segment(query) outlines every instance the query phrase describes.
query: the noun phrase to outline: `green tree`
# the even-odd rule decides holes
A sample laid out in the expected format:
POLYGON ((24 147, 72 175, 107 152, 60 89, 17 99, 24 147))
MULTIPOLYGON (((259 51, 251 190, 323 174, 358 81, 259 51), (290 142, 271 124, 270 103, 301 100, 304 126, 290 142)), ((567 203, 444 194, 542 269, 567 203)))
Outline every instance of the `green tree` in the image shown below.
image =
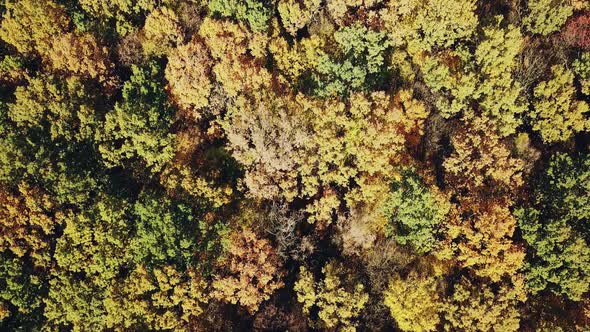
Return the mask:
POLYGON ((223 17, 232 17, 240 21, 247 22, 253 32, 261 32, 267 29, 271 13, 269 9, 265 7, 263 2, 252 0, 208 0, 208 7, 210 11, 223 17))
POLYGON ((95 108, 94 91, 89 88, 79 79, 73 77, 63 81, 52 75, 43 75, 36 77, 30 78, 27 85, 17 87, 15 94, 16 99, 15 103, 9 105, 8 116, 18 127, 25 129, 37 129, 46 130, 53 140, 62 139, 69 141, 87 141, 93 138, 99 123, 99 115, 95 108))
POLYGON ((122 91, 123 101, 116 104, 113 110, 106 114, 104 125, 98 135, 98 139, 100 143, 99 150, 107 167, 125 166, 134 168, 138 170, 144 168, 153 173, 159 172, 165 164, 173 157, 174 149, 173 145, 174 137, 170 130, 173 119, 174 111, 168 101, 164 87, 162 70, 158 65, 152 62, 143 67, 132 66, 132 77, 124 83, 122 91))
POLYGON ((387 231, 400 245, 409 245, 419 254, 427 253, 437 247, 439 234, 451 206, 441 193, 428 187, 418 175, 411 171, 404 171, 401 181, 392 183, 392 191, 387 197, 383 207, 383 212, 390 222, 387 231))
POLYGON ((590 52, 583 52, 572 64, 573 70, 578 78, 581 86, 581 92, 586 95, 590 97, 590 52))
POLYGON ((5 319, 10 317, 18 322, 14 325, 22 324, 25 329, 31 329, 41 321, 42 303, 46 286, 44 278, 33 269, 31 263, 27 260, 16 257, 6 252, 0 253, 0 308, 0 323, 5 319))
POLYGON ((533 205, 516 210, 523 236, 529 247, 529 257, 527 265, 527 273, 528 285, 533 293, 548 290, 564 295, 573 300, 580 300, 583 294, 590 290, 590 247, 583 232, 583 225, 590 216, 588 191, 590 187, 590 159, 583 157, 574 159, 565 154, 557 154, 551 157, 548 168, 542 178, 541 183, 535 190, 533 205))
POLYGON ((362 25, 356 24, 348 27, 344 27, 334 33, 334 39, 339 51, 333 56, 326 54, 319 58, 314 79, 317 86, 316 93, 321 96, 335 96, 346 95, 350 92, 355 91, 371 90, 379 85, 387 76, 385 64, 386 51, 389 45, 386 35, 382 32, 373 31, 362 25))
POLYGON ((135 220, 135 232, 129 246, 133 261, 140 263, 174 262, 181 265, 189 263, 192 257, 199 229, 199 221, 194 218, 191 208, 158 194, 146 192, 142 194, 133 207, 135 220))

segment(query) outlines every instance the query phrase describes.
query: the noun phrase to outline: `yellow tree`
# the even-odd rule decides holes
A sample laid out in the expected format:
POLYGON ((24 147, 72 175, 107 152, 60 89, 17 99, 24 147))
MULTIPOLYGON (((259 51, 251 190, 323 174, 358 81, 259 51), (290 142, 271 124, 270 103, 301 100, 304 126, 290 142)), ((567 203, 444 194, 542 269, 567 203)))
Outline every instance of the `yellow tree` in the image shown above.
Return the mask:
MULTIPOLYGON (((416 29, 421 32, 422 37, 421 46, 427 50, 438 47, 451 47, 456 41, 470 37, 476 30, 478 23, 478 19, 475 13, 476 7, 476 0, 460 0, 456 1, 450 0, 426 0, 422 8, 418 12, 415 21, 416 29)), ((411 15, 414 13, 407 13, 411 15)))
POLYGON ((484 281, 476 282, 463 277, 451 287, 450 296, 446 298, 442 309, 445 319, 444 330, 496 331, 518 331, 520 324, 520 314, 518 306, 526 299, 524 292, 524 279, 518 279, 515 284, 505 283, 491 284, 484 281))
POLYGON ((220 271, 215 276, 211 285, 213 289, 211 296, 222 301, 243 306, 251 313, 255 313, 263 301, 268 300, 275 291, 283 286, 282 276, 281 261, 268 240, 258 238, 254 232, 244 229, 233 234, 227 248, 227 257, 219 262, 220 271))
POLYGON ((203 313, 209 297, 205 290, 207 285, 194 271, 181 272, 171 265, 164 265, 155 268, 151 271, 144 266, 137 266, 123 282, 111 284, 105 292, 106 296, 104 301, 105 313, 105 325, 109 328, 120 330, 134 329, 144 324, 158 330, 170 329, 175 330, 185 330, 203 313))
POLYGON ((168 87, 175 103, 193 119, 198 120, 201 116, 199 110, 209 105, 209 96, 212 88, 211 77, 210 79, 212 65, 213 65, 205 45, 197 39, 193 39, 192 41, 171 51, 165 73, 165 77, 168 82, 168 87))
POLYGON ((324 329, 333 329, 337 328, 343 331, 356 331, 356 320, 367 303, 369 298, 368 294, 364 290, 364 285, 361 283, 355 283, 350 280, 345 280, 346 271, 335 262, 330 262, 323 267, 322 271, 324 278, 318 281, 314 277, 312 273, 301 266, 298 278, 293 288, 297 294, 297 299, 303 306, 303 310, 305 314, 310 315, 312 308, 317 309, 319 321, 315 321, 312 317, 308 317, 313 326, 324 329))
POLYGON ((538 84, 534 89, 534 99, 533 103, 534 111, 530 114, 533 130, 538 131, 543 139, 546 143, 552 143, 560 141, 566 141, 578 132, 588 130, 590 123, 585 115, 590 109, 588 104, 583 101, 579 101, 575 99, 576 91, 574 84, 574 74, 562 65, 556 65, 551 68, 551 78, 538 84))
POLYGON ((275 61, 275 66, 279 73, 285 76, 285 79, 295 83, 304 73, 317 67, 320 57, 325 54, 322 50, 325 44, 325 40, 317 35, 313 35, 308 38, 297 40, 291 46, 285 38, 279 35, 278 31, 275 31, 269 44, 269 50, 275 61))
POLYGON ((67 31, 69 24, 69 20, 63 7, 52 0, 18 0, 18 1, 6 1, 6 11, 3 15, 2 22, 0 28, 0 38, 12 45, 16 48, 18 52, 28 55, 33 54, 44 56, 52 52, 52 44, 53 38, 59 36, 67 31))
POLYGON ((57 35, 51 45, 52 51, 47 55, 52 67, 55 71, 62 72, 83 77, 89 77, 95 79, 111 87, 115 83, 112 72, 114 68, 108 57, 108 52, 106 48, 99 46, 94 36, 88 33, 83 34, 69 33, 57 35))
POLYGON ((320 0, 305 0, 300 2, 292 0, 280 0, 278 4, 278 9, 284 28, 293 36, 295 36, 298 30, 302 28, 309 23, 313 16, 319 10, 321 2, 320 0))
POLYGON ((243 27, 228 20, 218 20, 206 18, 199 29, 199 34, 203 39, 216 63, 213 68, 216 81, 220 82, 228 95, 236 98, 240 93, 256 91, 269 88, 271 81, 271 76, 267 69, 263 67, 266 41, 260 34, 252 35, 243 27))
POLYGON ((142 33, 143 31, 143 40, 142 44, 144 53, 150 55, 160 56, 166 54, 176 46, 182 43, 184 38, 182 29, 176 13, 169 8, 165 7, 160 7, 150 12, 146 18, 142 33))
POLYGON ((522 247, 513 242, 512 238, 516 225, 516 220, 506 203, 498 202, 490 202, 480 206, 475 206, 462 208, 470 212, 468 218, 462 218, 458 215, 451 219, 447 232, 451 245, 455 250, 455 256, 461 266, 471 269, 478 277, 487 278, 494 282, 498 282, 503 278, 522 278, 521 272, 524 266, 525 252, 522 247))
POLYGON ((507 192, 515 189, 523 184, 522 172, 524 165, 523 161, 511 156, 511 151, 501 142, 494 125, 484 118, 476 118, 472 121, 467 123, 456 131, 451 140, 454 151, 444 162, 444 166, 447 176, 447 180, 456 191, 471 195, 480 193, 488 189, 492 192, 507 192))
POLYGON ((479 67, 477 71, 480 77, 480 83, 474 95, 478 96, 482 113, 496 122, 500 136, 507 136, 515 133, 521 122, 520 116, 528 110, 528 103, 524 100, 522 87, 513 74, 518 65, 518 56, 524 44, 524 40, 518 28, 512 25, 505 28, 500 27, 502 20, 498 19, 496 25, 483 28, 484 37, 479 43, 475 51, 475 61, 479 67))
POLYGON ((528 14, 523 19, 523 24, 526 29, 531 32, 543 35, 548 35, 559 30, 573 13, 574 8, 572 5, 572 1, 564 0, 529 0, 527 3, 528 14))
POLYGON ((15 103, 9 106, 8 114, 10 119, 16 123, 19 128, 40 128, 47 129, 52 139, 65 138, 71 141, 82 141, 93 137, 98 122, 97 113, 88 90, 79 77, 70 77, 64 81, 52 75, 41 75, 28 79, 28 85, 17 87, 14 94, 16 98, 15 103))
POLYGON ((437 291, 437 279, 433 276, 426 277, 418 275, 415 271, 411 271, 405 278, 398 274, 394 275, 391 279, 388 287, 383 294, 384 298, 384 303, 388 308, 398 327, 403 331, 413 331, 418 332, 435 331, 440 321, 439 313, 443 302, 437 291))
POLYGON ((48 266, 51 259, 51 249, 52 243, 50 239, 54 234, 60 222, 54 215, 54 203, 49 195, 38 188, 22 183, 18 189, 18 193, 13 193, 7 189, 0 189, 0 251, 9 250, 18 257, 27 256, 31 258, 34 265, 41 267, 48 266))

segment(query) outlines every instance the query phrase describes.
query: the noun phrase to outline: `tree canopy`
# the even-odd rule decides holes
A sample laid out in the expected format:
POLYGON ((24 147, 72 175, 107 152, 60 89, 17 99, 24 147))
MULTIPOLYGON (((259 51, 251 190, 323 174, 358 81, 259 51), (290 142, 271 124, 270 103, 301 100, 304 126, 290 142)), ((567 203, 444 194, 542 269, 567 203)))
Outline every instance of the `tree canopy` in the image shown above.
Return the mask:
POLYGON ((590 1, 581 0, 0 0, 0 331, 589 331, 590 323, 590 1))

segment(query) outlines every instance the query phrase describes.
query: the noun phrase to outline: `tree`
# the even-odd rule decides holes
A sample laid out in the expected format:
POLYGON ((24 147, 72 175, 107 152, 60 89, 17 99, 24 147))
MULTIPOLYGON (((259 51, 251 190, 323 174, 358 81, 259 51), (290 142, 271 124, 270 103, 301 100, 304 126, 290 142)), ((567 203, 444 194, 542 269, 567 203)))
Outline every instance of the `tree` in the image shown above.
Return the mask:
POLYGON ((89 198, 101 189, 101 183, 104 179, 103 170, 97 162, 96 153, 91 145, 83 144, 65 144, 61 141, 54 141, 43 133, 33 131, 29 136, 27 131, 12 128, 5 137, 0 136, 0 180, 3 184, 15 187, 22 182, 35 183, 45 190, 54 200, 58 204, 68 204, 77 205, 84 204, 89 198), (19 134, 14 133, 18 130, 19 134))
POLYGON ((556 219, 542 222, 541 213, 536 209, 517 210, 524 238, 530 247, 531 257, 526 267, 527 284, 533 295, 547 289, 558 294, 562 294, 575 301, 581 299, 582 295, 589 290, 590 272, 590 262, 587 257, 590 253, 590 247, 579 233, 563 219, 556 219))
POLYGON ((395 238, 400 245, 409 245, 419 254, 427 253, 437 247, 439 233, 450 209, 450 205, 444 195, 434 189, 429 188, 419 176, 411 171, 404 171, 401 181, 392 182, 392 191, 387 197, 383 207, 383 212, 390 223, 388 227, 388 233, 395 238))
POLYGON ((108 17, 114 16, 120 12, 124 13, 128 13, 138 12, 142 10, 150 10, 154 8, 157 2, 153 0, 148 0, 135 3, 131 0, 100 0, 96 1, 92 0, 80 0, 80 4, 84 10, 95 15, 107 16, 108 17))
POLYGON ((574 76, 572 72, 561 65, 556 65, 551 68, 551 78, 538 84, 534 89, 534 100, 533 104, 534 110, 531 114, 531 122, 534 130, 539 132, 544 142, 551 143, 567 140, 578 132, 586 130, 589 124, 584 114, 590 110, 587 103, 583 101, 579 101, 575 99, 576 89, 573 83, 574 76))
POLYGON ((305 0, 301 3, 293 0, 280 0, 278 6, 278 10, 284 27, 292 36, 296 36, 298 30, 299 30, 306 26, 319 9, 320 5, 320 0, 305 0))
POLYGON ((254 232, 245 229, 240 233, 232 234, 227 250, 227 257, 220 262, 220 272, 215 277, 211 285, 213 289, 211 296, 229 303, 238 304, 244 307, 251 313, 256 312, 263 301, 268 300, 275 291, 283 286, 281 265, 279 258, 268 241, 264 239, 259 239, 254 232))
POLYGON ((490 284, 484 281, 480 282, 475 282, 463 277, 451 287, 451 295, 446 299, 442 309, 445 320, 444 329, 457 330, 468 329, 478 331, 515 331, 519 330, 520 320, 520 314, 517 306, 526 299, 523 289, 523 283, 522 279, 518 280, 516 284, 510 284, 502 283, 498 285, 490 284))
POLYGON ((166 7, 159 7, 148 14, 142 31, 144 39, 142 43, 144 53, 147 55, 161 56, 167 54, 178 45, 182 43, 184 38, 182 29, 179 21, 174 11, 166 7))
POLYGON ((18 127, 25 129, 44 129, 48 131, 51 138, 55 140, 62 138, 71 141, 81 141, 91 139, 94 135, 98 122, 98 116, 89 90, 78 78, 72 78, 62 81, 51 75, 34 77, 28 79, 28 85, 18 87, 15 92, 16 100, 14 104, 10 104, 8 112, 10 119, 16 123, 18 127))
POLYGON ((283 274, 280 263, 280 259, 272 247, 268 240, 258 238, 255 233, 247 229, 232 235, 227 250, 227 257, 219 262, 219 272, 214 278, 212 285, 213 291, 210 296, 226 302, 240 305, 244 307, 251 313, 255 313, 263 301, 268 300, 275 291, 283 286, 282 278, 283 274))
POLYGON ((212 87, 210 75, 211 74, 212 62, 210 58, 205 45, 197 39, 193 39, 189 44, 182 45, 172 51, 168 58, 168 63, 165 72, 165 77, 168 82, 168 86, 176 104, 192 118, 197 119, 201 118, 200 110, 209 105, 209 97, 212 87))
POLYGON ((344 25, 344 19, 348 11, 353 8, 358 7, 362 5, 362 1, 354 0, 334 0, 336 1, 331 1, 326 4, 327 12, 330 16, 332 20, 336 22, 339 25, 344 25))
POLYGON ((305 73, 311 73, 319 64, 320 57, 324 57, 325 53, 323 50, 325 44, 325 40, 315 35, 294 41, 293 46, 289 44, 286 39, 282 37, 275 32, 272 39, 269 44, 269 50, 275 61, 275 67, 285 78, 294 83, 299 81, 305 73))
POLYGON ((15 189, 21 182, 32 183, 47 192, 57 204, 79 204, 85 201, 97 191, 104 174, 97 160, 97 152, 92 141, 100 112, 95 112, 96 95, 91 94, 78 78, 74 78, 64 82, 49 74, 29 79, 29 85, 18 88, 15 92, 16 101, 8 106, 7 117, 3 122, 3 131, 0 148, 0 182, 15 189))
POLYGON ((24 183, 20 183, 17 193, 13 193, 7 189, 0 190, 0 252, 9 251, 18 258, 23 259, 28 258, 33 266, 41 268, 50 266, 52 239, 61 221, 54 217, 55 209, 55 204, 50 196, 39 188, 32 187, 24 183))
POLYGON ((517 188, 523 184, 522 171, 524 165, 522 160, 512 157, 510 151, 500 140, 493 126, 485 118, 478 118, 457 131, 451 139, 454 151, 443 163, 447 176, 446 181, 450 183, 457 192, 464 192, 471 195, 476 194, 485 188, 489 188, 492 192, 504 192, 517 188))
POLYGON ((389 45, 384 33, 373 31, 362 25, 356 24, 351 26, 342 28, 334 33, 334 39, 338 47, 338 52, 333 56, 325 54, 319 58, 315 72, 314 79, 316 86, 315 93, 322 97, 347 95, 352 91, 372 90, 386 78, 385 53, 389 45))
POLYGON ((0 255, 0 305, 2 308, 2 314, 0 314, 0 323, 5 320, 12 319, 17 321, 22 327, 31 329, 37 326, 42 319, 42 304, 46 286, 46 281, 42 273, 34 270, 27 260, 12 255, 4 251, 0 255))
POLYGON ((237 20, 247 22, 253 32, 262 32, 267 29, 269 20, 272 12, 261 2, 250 0, 243 1, 233 0, 212 0, 208 2, 208 7, 210 11, 223 17, 233 17, 237 20))
POLYGON ((482 203, 482 206, 460 207, 464 215, 470 215, 469 219, 454 216, 448 226, 449 241, 453 244, 449 245, 456 250, 454 256, 463 267, 471 269, 478 276, 482 278, 488 278, 493 282, 522 278, 521 272, 524 265, 525 253, 522 247, 515 243, 512 238, 516 227, 517 222, 506 203, 498 202, 482 203))
POLYGON ((83 273, 87 279, 94 285, 105 287, 118 275, 120 268, 126 264, 131 233, 130 210, 128 201, 106 196, 100 198, 93 206, 87 207, 81 214, 73 211, 64 211, 59 216, 64 225, 63 234, 57 241, 53 258, 59 268, 58 273, 63 274, 83 273))
POLYGON ((104 290, 94 285, 87 279, 81 278, 77 278, 70 274, 61 272, 53 271, 52 276, 49 282, 49 290, 48 295, 44 300, 44 315, 47 320, 47 325, 55 329, 64 328, 69 328, 73 331, 100 330, 106 328, 104 319, 106 314, 103 303, 104 290))
POLYGON ((142 16, 150 12, 160 5, 172 4, 176 0, 145 0, 141 1, 127 0, 79 0, 79 4, 82 9, 91 16, 105 23, 111 23, 117 31, 120 35, 124 36, 133 31, 137 26, 136 22, 141 21, 142 16), (110 21, 115 20, 113 25, 110 21))
POLYGON ((438 280, 434 277, 426 277, 420 276, 413 271, 405 278, 399 275, 394 275, 391 279, 388 287, 383 294, 384 298, 383 302, 388 308, 398 327, 403 331, 435 331, 440 322, 439 312, 441 309, 442 301, 439 297, 437 290, 437 286, 438 280))
POLYGON ((261 91, 258 96, 253 96, 254 100, 239 97, 234 104, 228 105, 228 111, 221 123, 229 142, 233 157, 245 167, 246 172, 244 180, 251 194, 256 197, 271 199, 279 197, 283 197, 289 200, 293 200, 297 194, 297 176, 296 171, 299 166, 304 142, 308 139, 309 134, 306 130, 306 123, 301 114, 295 113, 295 107, 291 106, 292 101, 285 97, 277 96, 268 91, 261 91))
POLYGON ((528 104, 523 98, 523 88, 513 75, 518 65, 518 57, 523 45, 523 38, 518 28, 510 25, 505 29, 500 29, 501 20, 497 21, 497 26, 484 27, 484 39, 478 43, 475 53, 475 61, 480 67, 481 82, 474 96, 481 94, 479 105, 483 110, 485 115, 497 122, 498 131, 501 136, 507 136, 515 133, 517 128, 521 123, 520 115, 528 111, 528 104))
POLYGON ((590 50, 590 14, 576 16, 569 20, 569 21, 564 29, 561 33, 564 39, 568 44, 572 46, 581 48, 585 50, 590 50))
POLYGON ((434 103, 438 111, 445 119, 461 113, 472 114, 473 110, 470 107, 471 98, 477 96, 476 92, 478 85, 478 78, 476 74, 472 72, 465 72, 454 68, 457 63, 467 62, 471 55, 464 52, 454 51, 448 51, 449 55, 445 57, 429 56, 419 56, 414 61, 419 67, 423 76, 424 82, 434 94, 434 103))
POLYGON ((526 270, 529 288, 533 294, 546 290, 550 290, 558 294, 562 294, 575 301, 580 300, 583 294, 590 290, 590 247, 584 237, 584 233, 580 233, 580 228, 590 214, 588 207, 588 197, 587 193, 590 186, 590 160, 586 158, 574 159, 564 154, 556 154, 549 160, 549 165, 534 193, 534 201, 532 206, 520 208, 517 212, 520 228, 529 247, 529 257, 526 270))
POLYGON ((4 13, 0 29, 0 38, 15 47, 19 53, 26 55, 31 55, 35 54, 45 56, 52 52, 52 43, 54 37, 62 35, 67 31, 69 24, 69 20, 64 7, 51 0, 18 0, 18 1, 6 1, 6 13, 4 13))
POLYGON ((79 35, 75 33, 57 35, 51 45, 52 50, 48 55, 49 60, 54 70, 84 77, 89 77, 95 79, 104 84, 108 87, 113 88, 115 80, 112 76, 113 66, 108 57, 108 52, 106 48, 98 45, 96 39, 89 33, 79 35))
POLYGON ((412 43, 413 38, 418 38, 418 34, 415 13, 417 13, 422 2, 414 0, 400 2, 398 1, 389 1, 385 4, 384 8, 379 11, 379 16, 384 25, 384 30, 388 32, 388 37, 393 46, 398 47, 404 47, 412 43))
POLYGON ((134 203, 133 212, 135 219, 135 232, 129 244, 131 259, 138 264, 149 263, 173 262, 181 266, 189 264, 192 260, 197 240, 199 221, 195 219, 192 209, 188 206, 170 199, 157 193, 145 192, 140 195, 138 202, 134 203))
POLYGON ((429 51, 433 48, 441 47, 446 48, 452 46, 456 41, 468 38, 474 33, 478 23, 478 19, 475 13, 476 5, 476 1, 472 0, 448 1, 450 0, 427 0, 423 8, 418 11, 415 21, 415 25, 418 31, 422 33, 421 47, 429 51))
POLYGON ((354 283, 349 280, 342 279, 346 272, 334 262, 330 262, 322 268, 322 273, 325 277, 318 281, 314 278, 313 274, 302 266, 300 269, 298 279, 295 283, 294 289, 297 294, 297 299, 303 306, 303 311, 307 316, 311 323, 318 328, 326 328, 328 329, 339 328, 343 330, 355 331, 356 320, 367 303, 369 298, 367 293, 364 292, 364 285, 360 283, 354 283), (313 307, 317 312, 317 321, 311 314, 313 307))
MULTIPOLYGON (((524 89, 516 79, 514 73, 518 67, 518 60, 524 41, 519 29, 512 25, 502 26, 503 18, 499 16, 494 18, 491 25, 482 27, 481 36, 475 41, 476 46, 474 51, 461 44, 451 50, 446 50, 428 55, 413 49, 415 46, 408 46, 408 50, 414 63, 421 71, 425 84, 429 87, 433 94, 434 103, 443 117, 448 118, 457 115, 461 115, 469 119, 482 116, 495 123, 496 129, 502 137, 514 134, 522 121, 521 114, 528 110, 528 104, 524 97, 524 89)), ((411 68, 408 68, 409 76, 414 75, 411 68)))
POLYGON ((28 76, 28 71, 25 65, 24 59, 22 57, 10 55, 5 55, 0 62, 0 82, 13 84, 17 85, 23 82, 28 76))
POLYGON ((209 49, 212 56, 217 62, 213 68, 216 80, 221 83, 224 89, 230 97, 236 98, 240 93, 258 91, 269 88, 271 81, 271 76, 267 69, 263 67, 265 51, 265 37, 257 40, 263 44, 253 43, 248 43, 249 36, 254 39, 250 33, 239 25, 227 20, 216 20, 208 18, 203 21, 198 34, 203 38, 205 43, 209 49))
POLYGON ((173 146, 174 136, 170 131, 173 118, 174 110, 168 102, 163 86, 162 70, 153 62, 144 67, 132 66, 132 76, 123 86, 123 101, 116 104, 113 110, 106 114, 103 127, 97 135, 100 143, 99 150, 107 167, 114 167, 122 165, 141 165, 138 169, 144 168, 149 172, 155 173, 160 171, 166 162, 172 158, 174 150, 173 146))
POLYGON ((155 267, 151 270, 140 264, 132 270, 128 278, 120 283, 114 283, 106 292, 107 296, 104 301, 106 313, 105 324, 108 328, 121 329, 133 329, 148 326, 152 329, 162 330, 167 329, 187 329, 202 314, 209 299, 208 295, 205 291, 206 284, 195 271, 190 270, 185 272, 177 270, 174 266, 166 265, 155 267))
POLYGON ((528 14, 523 19, 523 26, 529 31, 533 33, 540 34, 545 36, 560 30, 567 20, 573 13, 573 8, 569 1, 563 0, 529 0, 527 4, 528 14))
POLYGON ((581 87, 581 91, 584 95, 590 96, 590 52, 585 52, 581 54, 579 58, 574 61, 572 65, 573 69, 579 80, 581 87))

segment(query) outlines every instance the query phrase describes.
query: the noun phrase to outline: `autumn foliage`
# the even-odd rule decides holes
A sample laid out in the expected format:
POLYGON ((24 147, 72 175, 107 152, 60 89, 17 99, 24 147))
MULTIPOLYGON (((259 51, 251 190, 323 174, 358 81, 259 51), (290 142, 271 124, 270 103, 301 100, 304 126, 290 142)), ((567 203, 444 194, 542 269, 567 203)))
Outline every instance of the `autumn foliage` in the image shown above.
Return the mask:
POLYGON ((0 7, 0 331, 586 331, 590 330, 590 7, 588 0, 205 0, 1 0, 0 7))

